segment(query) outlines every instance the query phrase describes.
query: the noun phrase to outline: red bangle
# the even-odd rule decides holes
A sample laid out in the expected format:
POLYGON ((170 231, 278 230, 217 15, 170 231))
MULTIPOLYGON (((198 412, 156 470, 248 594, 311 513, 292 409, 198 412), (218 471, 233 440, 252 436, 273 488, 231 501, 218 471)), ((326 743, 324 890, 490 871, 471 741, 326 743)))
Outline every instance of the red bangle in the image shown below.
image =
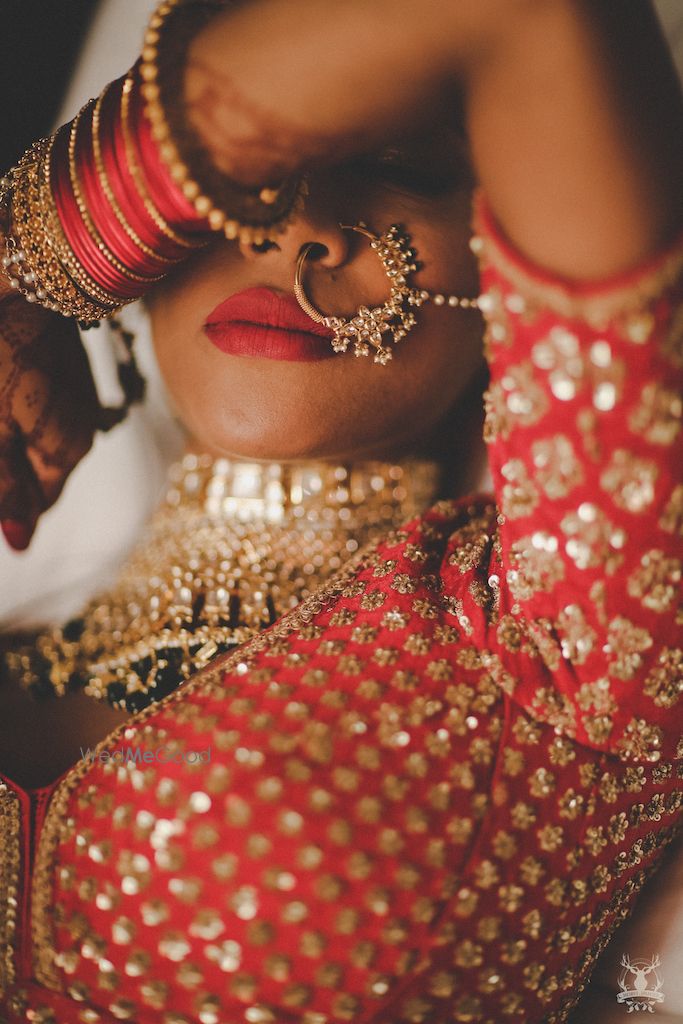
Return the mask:
POLYGON ((71 124, 59 130, 52 152, 51 175, 53 198, 66 240, 85 276, 116 303, 138 299, 176 263, 186 257, 189 250, 205 243, 210 235, 208 224, 199 218, 164 168, 144 117, 134 74, 107 88, 101 99, 86 106, 71 124), (124 114, 130 117, 128 126, 123 124, 124 114))
POLYGON ((211 231, 207 220, 198 216, 193 205, 184 195, 179 185, 175 183, 168 168, 161 159, 159 145, 153 138, 151 125, 145 113, 138 67, 133 70, 135 86, 130 96, 130 123, 137 141, 139 157, 145 175, 150 185, 150 191, 154 195, 163 215, 174 224, 187 230, 211 231))
POLYGON ((72 190, 69 172, 68 141, 71 125, 62 127, 57 134, 51 151, 50 178, 54 203, 67 242, 77 262, 82 266, 85 273, 99 287, 103 289, 114 298, 118 297, 112 287, 114 283, 109 268, 97 248, 91 245, 72 190))
MULTIPOLYGON (((209 207, 215 221, 219 212, 207 198, 202 208, 195 194, 197 185, 187 179, 187 168, 177 161, 166 161, 169 140, 163 141, 157 121, 159 111, 145 100, 149 82, 143 82, 141 62, 128 75, 109 86, 97 101, 90 102, 71 123, 58 132, 50 157, 52 205, 56 213, 55 235, 60 237, 60 259, 66 272, 83 293, 106 309, 139 298, 174 265, 208 241, 217 225, 197 211, 209 207)), ((224 192, 233 198, 247 218, 243 223, 218 217, 224 235, 259 239, 269 230, 258 221, 267 217, 282 230, 281 215, 289 197, 294 205, 295 182, 274 194, 274 208, 253 193, 228 183, 224 192)), ((216 171, 208 169, 209 175, 221 179, 216 171)))
MULTIPOLYGON (((152 280, 160 271, 159 260, 151 261, 135 244, 132 238, 124 229, 115 216, 113 208, 106 195, 95 163, 92 121, 95 107, 91 107, 82 120, 79 129, 75 157, 77 172, 81 181, 83 198, 87 207, 92 226, 104 247, 104 252, 110 254, 108 262, 112 263, 112 258, 128 270, 128 274, 121 274, 121 277, 131 279, 133 274, 152 280)), ((116 271, 116 263, 112 264, 116 271)))
POLYGON ((182 98, 182 75, 190 39, 216 8, 214 0, 185 4, 183 0, 163 0, 151 22, 140 61, 126 77, 115 82, 50 139, 29 150, 20 175, 9 180, 10 208, 20 211, 32 281, 37 282, 29 299, 89 324, 140 297, 172 267, 209 241, 214 233, 255 243, 283 230, 302 202, 306 183, 289 178, 275 187, 247 188, 230 179, 206 161, 201 144, 185 120, 182 98))
POLYGON ((101 98, 99 123, 93 117, 93 137, 95 145, 99 145, 102 169, 125 223, 138 238, 140 244, 147 247, 160 262, 181 260, 186 254, 186 247, 164 234, 156 225, 136 188, 127 162, 121 124, 121 101, 125 79, 120 79, 106 89, 101 98))
POLYGON ((113 118, 113 123, 118 132, 117 139, 123 143, 123 149, 116 149, 121 155, 120 164, 125 166, 127 175, 131 178, 137 200, 136 206, 141 202, 147 214, 154 224, 157 231, 172 241, 183 250, 192 249, 202 246, 206 240, 201 234, 194 238, 177 230, 167 221, 158 208, 159 197, 151 198, 149 184, 142 170, 138 142, 131 129, 130 116, 130 107, 139 86, 134 68, 126 77, 122 86, 120 104, 120 119, 113 118))

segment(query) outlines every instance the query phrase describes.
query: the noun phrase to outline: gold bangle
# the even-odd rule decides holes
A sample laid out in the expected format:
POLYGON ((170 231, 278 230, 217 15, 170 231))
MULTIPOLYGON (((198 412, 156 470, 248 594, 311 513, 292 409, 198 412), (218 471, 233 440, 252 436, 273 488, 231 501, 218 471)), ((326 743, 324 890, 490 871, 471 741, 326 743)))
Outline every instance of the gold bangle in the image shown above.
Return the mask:
POLYGON ((226 3, 213 0, 162 0, 151 19, 145 37, 140 68, 142 94, 146 102, 145 112, 151 123, 153 136, 158 143, 160 156, 174 181, 200 217, 207 219, 212 230, 221 230, 228 239, 237 238, 246 243, 259 244, 280 234, 303 203, 304 187, 301 178, 287 177, 279 186, 253 189, 239 185, 211 165, 196 134, 186 120, 182 107, 183 85, 182 76, 191 40, 226 3))
POLYGON ((40 209, 45 222, 46 234, 48 243, 65 272, 88 300, 94 301, 104 307, 106 311, 105 315, 112 315, 126 304, 118 297, 108 292, 92 279, 76 257, 66 237, 54 201, 51 183, 51 155, 56 135, 49 140, 48 150, 40 168, 40 188, 41 200, 40 209))
POLYGON ((42 281, 37 276, 29 255, 12 231, 11 221, 12 217, 10 209, 14 198, 13 191, 21 175, 20 167, 14 167, 0 181, 0 246, 2 253, 0 264, 11 289, 19 293, 30 303, 36 303, 52 310, 57 310, 53 297, 49 295, 42 281))
POLYGON ((135 283, 149 285, 163 279, 164 274, 151 277, 140 275, 130 270, 112 253, 93 221, 81 190, 76 159, 76 147, 79 127, 82 115, 88 111, 93 103, 91 99, 79 112, 71 123, 68 144, 68 157, 70 181, 75 201, 85 227, 94 244, 112 266, 123 276, 135 283))
POLYGON ((178 265, 179 260, 166 257, 155 251, 142 240, 132 227, 128 224, 115 196, 108 178, 102 155, 100 135, 100 116, 103 101, 111 86, 107 85, 105 89, 97 99, 93 110, 92 121, 92 140, 95 165, 101 187, 118 222, 124 231, 133 242, 144 254, 157 262, 164 264, 170 267, 178 265))
POLYGON ((48 223, 48 213, 44 200, 44 178, 46 161, 49 157, 53 140, 48 138, 32 145, 13 172, 10 200, 11 219, 16 238, 9 238, 16 266, 21 268, 22 282, 30 285, 30 293, 21 288, 27 299, 68 317, 72 316, 85 324, 96 322, 115 311, 113 303, 108 298, 101 304, 80 289, 55 251, 48 223))

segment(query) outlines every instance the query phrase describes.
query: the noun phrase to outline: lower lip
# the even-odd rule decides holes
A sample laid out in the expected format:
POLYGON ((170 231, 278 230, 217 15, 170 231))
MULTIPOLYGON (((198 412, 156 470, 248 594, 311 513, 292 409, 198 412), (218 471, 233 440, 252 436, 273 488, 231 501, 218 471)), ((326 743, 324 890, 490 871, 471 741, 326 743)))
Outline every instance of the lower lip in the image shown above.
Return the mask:
POLYGON ((206 324, 203 329, 207 337, 219 350, 227 354, 248 357, 296 362, 305 362, 318 361, 334 357, 335 353, 331 346, 330 339, 303 332, 246 322, 230 321, 206 324))

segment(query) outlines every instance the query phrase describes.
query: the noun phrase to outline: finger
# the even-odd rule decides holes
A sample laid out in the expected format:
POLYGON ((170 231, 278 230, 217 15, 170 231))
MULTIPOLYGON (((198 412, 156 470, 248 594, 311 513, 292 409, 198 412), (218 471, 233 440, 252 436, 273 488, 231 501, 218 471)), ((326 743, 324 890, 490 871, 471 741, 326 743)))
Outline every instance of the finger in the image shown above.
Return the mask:
POLYGON ((44 432, 53 412, 59 412, 60 429, 74 435, 92 428, 98 403, 88 358, 74 322, 24 303, 25 309, 14 310, 12 320, 2 324, 2 333, 13 349, 19 372, 11 402, 12 417, 22 432, 28 436, 34 431, 44 432))
POLYGON ((11 416, 23 436, 28 457, 43 491, 46 507, 54 503, 61 491, 68 476, 91 446, 98 415, 99 405, 87 356, 73 324, 63 320, 50 318, 46 323, 32 322, 33 333, 29 342, 22 346, 20 373, 12 391, 11 416))
POLYGON ((24 437, 26 452, 43 492, 47 508, 57 500, 68 477, 91 447, 94 434, 93 420, 98 406, 97 400, 83 387, 78 387, 79 395, 78 400, 65 390, 51 391, 50 397, 24 437))
POLYGON ((60 437, 59 417, 53 417, 51 424, 53 433, 45 437, 41 437, 38 444, 30 443, 26 449, 26 455, 41 490, 45 509, 49 508, 55 503, 62 491, 69 476, 89 450, 92 443, 92 433, 82 433, 75 437, 62 437, 55 448, 51 443, 51 436, 60 437))
POLYGON ((46 506, 45 495, 25 450, 21 439, 17 436, 13 437, 5 434, 4 438, 0 438, 0 523, 4 534, 10 546, 16 550, 24 550, 29 544, 39 518, 46 506))
POLYGON ((16 520, 1 520, 0 527, 7 542, 12 549, 18 552, 24 551, 29 546, 32 534, 30 529, 26 524, 16 520))

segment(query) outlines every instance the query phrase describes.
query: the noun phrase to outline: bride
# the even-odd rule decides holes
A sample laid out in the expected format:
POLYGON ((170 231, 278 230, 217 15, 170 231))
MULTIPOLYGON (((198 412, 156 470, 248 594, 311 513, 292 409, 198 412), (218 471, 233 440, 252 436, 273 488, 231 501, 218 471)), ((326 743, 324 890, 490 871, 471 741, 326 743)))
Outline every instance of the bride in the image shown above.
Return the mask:
MULTIPOLYGON (((147 293, 157 358, 192 447, 141 550, 125 570, 122 582, 88 608, 73 633, 44 636, 12 662, 29 689, 67 690, 80 672, 89 695, 30 707, 22 690, 4 692, 3 765, 9 807, 51 802, 38 838, 33 901, 21 880, 22 907, 34 917, 32 938, 20 929, 7 977, 18 974, 30 1006, 71 1014, 73 998, 85 999, 90 1013, 159 1021, 164 1004, 219 1021, 239 1005, 248 1020, 293 1019, 487 1019, 486 1013, 560 1020, 578 994, 582 965, 572 952, 570 976, 554 963, 542 982, 538 957, 542 915, 559 906, 575 943, 583 926, 570 900, 586 892, 579 844, 646 802, 627 796, 634 779, 616 759, 599 794, 578 792, 572 772, 590 787, 616 751, 646 768, 651 800, 676 797, 665 770, 674 736, 674 710, 648 722, 634 711, 648 708, 632 679, 655 679, 643 654, 615 631, 629 605, 614 605, 607 674, 618 679, 630 712, 620 718, 610 700, 563 688, 561 663, 538 627, 547 614, 556 615, 562 655, 576 667, 599 653, 593 637, 609 606, 602 570, 613 588, 621 564, 632 565, 632 591, 658 605, 662 639, 671 604, 642 580, 625 513, 647 512, 642 542, 655 544, 652 486, 659 472, 658 509, 673 501, 675 479, 648 447, 656 473, 630 479, 626 459, 609 459, 628 442, 617 417, 625 373, 671 396, 670 382, 653 380, 654 340, 632 338, 621 356, 618 319, 658 286, 670 259, 635 276, 630 270, 669 241, 678 222, 677 160, 661 110, 673 108, 675 92, 663 73, 651 109, 630 105, 617 54, 601 65, 590 59, 612 31, 639 37, 639 59, 648 70, 662 60, 648 20, 616 26, 565 4, 517 5, 514 27, 486 5, 471 20, 465 12, 376 22, 377 12, 335 7, 335 47, 322 67, 314 56, 322 50, 329 23, 307 4, 248 4, 244 10, 215 17, 190 46, 187 114, 217 165, 249 185, 309 165, 308 200, 284 231, 269 239, 214 240, 147 293), (98 807, 126 794, 128 805, 155 828, 165 803, 139 772, 114 791, 107 763, 69 771, 75 750, 104 737, 102 752, 124 736, 139 744, 144 734, 188 745, 183 723, 213 720, 203 734, 221 748, 227 730, 244 729, 242 704, 258 719, 270 714, 267 694, 252 705, 260 684, 286 685, 302 695, 274 728, 262 782, 298 781, 303 803, 339 834, 355 826, 358 770, 383 757, 385 785, 370 774, 369 801, 390 800, 411 834, 409 864, 397 849, 384 850, 370 807, 360 812, 361 860, 380 853, 390 881, 385 910, 337 849, 346 845, 331 833, 325 840, 314 830, 308 847, 327 857, 327 874, 314 873, 313 919, 326 942, 325 915, 349 904, 359 921, 349 933, 333 928, 341 962, 333 984, 306 981, 312 968, 300 948, 284 974, 246 937, 252 984, 229 963, 260 896, 248 844, 238 857, 242 886, 221 878, 214 898, 231 901, 229 913, 209 919, 198 895, 211 870, 206 855, 196 854, 200 890, 193 897, 180 863, 175 867, 179 896, 160 932, 142 931, 138 959, 153 956, 152 985, 171 987, 172 995, 150 997, 124 948, 98 947, 97 911, 123 894, 135 930, 148 905, 132 898, 143 888, 161 884, 166 857, 154 855, 157 869, 126 872, 123 883, 107 867, 106 838, 75 815, 92 851, 88 879, 81 876, 62 825, 90 783, 98 807), (387 365, 334 352, 335 327, 315 320, 315 309, 348 323, 358 305, 381 308, 389 284, 380 249, 392 224, 406 225, 418 263, 412 272, 422 302, 387 365), (409 729, 390 726, 401 719, 416 670, 425 693, 436 703, 456 664, 455 706, 440 726, 440 707, 433 722, 433 740, 454 745, 441 775, 439 753, 429 745, 430 815, 423 819, 402 794, 419 778, 409 729), (483 298, 476 299, 476 272, 468 246, 471 176, 457 121, 446 114, 449 91, 435 93, 438 130, 417 128, 437 68, 441 85, 455 68, 468 87, 469 131, 478 179, 487 199, 479 201, 476 248, 485 272, 483 298), (382 935, 382 967, 357 963, 337 936, 354 933, 359 943, 376 940, 376 931, 415 885, 424 910, 405 904, 433 959, 419 968, 398 968, 391 958, 400 953, 409 964, 417 949, 403 933, 396 942, 382 935), (434 499, 470 493, 486 467, 482 445, 476 440, 485 351, 493 377, 488 393, 487 438, 502 519, 497 524, 486 499, 445 506, 414 519, 434 499), (508 799, 561 787, 539 845, 520 823, 522 801, 511 820, 499 804, 491 775, 499 751, 508 799), (158 608, 159 588, 186 584, 214 613, 183 615, 175 637, 148 609, 158 608), (520 686, 511 702, 510 668, 523 644, 569 703, 520 686), (230 981, 229 993, 204 995, 201 1011, 170 964, 201 956, 207 977, 230 981), (560 872, 547 854, 559 848, 547 828, 570 838, 565 866, 574 881, 571 899, 558 878, 546 878, 546 896, 539 907, 530 876, 560 872), (377 708, 371 743, 332 755, 328 720, 334 722, 340 743, 353 714, 358 735, 368 730, 358 700, 377 708), (602 501, 622 531, 601 565, 585 524, 604 514, 602 501), (445 839, 461 848, 455 874, 441 878, 435 854, 420 849, 425 828, 434 851, 445 839), (218 654, 274 623, 276 628, 193 681, 178 685, 218 654), (366 540, 380 544, 317 597, 315 588, 366 540), (608 280, 598 328, 585 281, 608 280), (575 505, 553 507, 566 490, 596 479, 602 494, 585 489, 575 505), (372 65, 351 56, 353 39, 374 39, 377 53, 372 65), (610 448, 598 466, 596 410, 609 425, 610 448), (230 583, 208 600, 218 550, 230 583), (305 644, 319 643, 323 658, 345 658, 330 675, 305 644), (547 608, 547 593, 576 576, 581 607, 560 587, 547 608), (596 367, 586 408, 580 393, 586 360, 596 367), (597 817, 584 835, 572 810, 580 804, 597 817), (509 944, 498 942, 501 908, 513 917, 509 944), (485 708, 486 732, 468 742, 456 723, 477 731, 485 708), (326 678, 324 695, 310 704, 304 689, 326 678), (289 765, 287 743, 303 744, 304 761, 289 765), (536 765, 530 736, 543 735, 545 758, 536 765), (566 555, 553 546, 553 522, 565 533, 566 555), (474 824, 487 811, 477 848, 468 844, 474 824), (123 991, 114 999, 104 973, 123 980, 123 991), (304 618, 279 616, 302 597, 304 618), (524 530, 533 530, 539 556, 523 547, 524 530), (632 149, 633 134, 647 132, 648 150, 632 149), (487 347, 483 350, 478 309, 487 314, 487 347), (590 602, 598 609, 589 627, 580 608, 590 602), (74 935, 75 915, 85 913, 86 934, 74 935), (370 993, 352 981, 354 969, 367 976, 370 993), (388 601, 397 605, 380 621, 374 613, 388 601), (412 517, 414 534, 391 532, 412 517), (537 383, 523 374, 530 351, 537 383), (556 454, 548 456, 546 431, 553 430, 556 454), (438 657, 420 662, 438 638, 438 657), (168 691, 175 696, 156 710, 154 701, 168 691), (359 90, 348 90, 350 60, 359 90), (294 559, 276 547, 302 546, 294 559), (494 629, 503 655, 491 654, 494 629), (239 564, 250 544, 249 573, 239 564), (116 711, 90 699, 107 696, 116 711), (535 482, 524 456, 532 452, 535 482), (464 681, 477 679, 478 698, 464 681)), ((5 535, 24 547, 44 506, 88 444, 99 413, 74 337, 51 314, 5 299, 6 322, 42 338, 61 392, 52 392, 40 364, 11 360, 35 373, 48 400, 10 412, 20 427, 32 418, 27 451, 41 491, 12 451, 6 456, 5 535)), ((252 806, 247 755, 229 787, 219 765, 185 795, 188 778, 174 778, 175 829, 190 815, 207 813, 206 831, 239 851, 231 800, 249 817, 252 806)), ((149 860, 149 836, 123 837, 113 851, 120 859, 149 860)), ((297 892, 308 892, 293 863, 266 862, 292 880, 297 892)), ((610 890, 615 910, 645 877, 610 890)), ((635 846, 651 863, 656 846, 644 831, 635 846)), ((253 768, 261 768, 264 738, 252 736, 253 768)), ((426 712, 413 702, 407 724, 421 726, 426 712)), ((654 307, 655 323, 669 315, 668 294, 654 307)), ((552 956, 567 961, 559 928, 552 956)), ((291 796, 275 807, 294 822, 291 796)), ((272 823, 260 838, 272 849, 272 823)))

